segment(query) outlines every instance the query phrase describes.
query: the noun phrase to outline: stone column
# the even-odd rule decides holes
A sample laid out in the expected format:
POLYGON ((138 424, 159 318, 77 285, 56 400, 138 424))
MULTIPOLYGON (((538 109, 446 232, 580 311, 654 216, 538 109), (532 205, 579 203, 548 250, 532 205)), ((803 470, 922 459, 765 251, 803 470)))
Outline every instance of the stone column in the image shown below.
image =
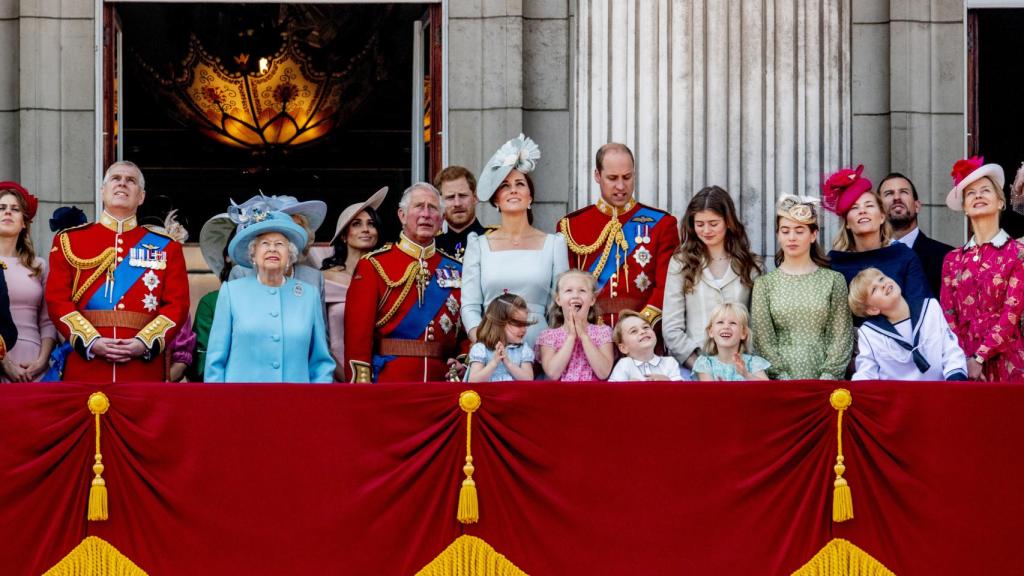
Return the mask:
POLYGON ((908 175, 914 182, 924 205, 921 212, 921 227, 927 234, 954 245, 965 242, 965 219, 961 213, 951 211, 945 205, 945 198, 952 185, 950 171, 954 162, 966 153, 965 106, 964 100, 965 45, 963 0, 934 0, 930 2, 910 2, 891 0, 889 34, 890 38, 891 168, 908 175))
POLYGON ((850 162, 850 0, 579 0, 576 22, 575 168, 576 206, 591 202, 598 194, 591 178, 595 150, 610 139, 632 146, 637 158, 637 189, 640 200, 681 215, 692 194, 710 183, 723 186, 734 196, 754 248, 763 254, 774 254, 774 201, 781 193, 819 194, 820 175, 850 162))
POLYGON ((4 177, 18 180, 40 199, 40 209, 35 221, 33 236, 39 255, 45 258, 52 235, 46 222, 57 206, 74 203, 92 216, 95 193, 94 170, 94 44, 94 2, 90 0, 22 0, 3 4, 10 9, 0 15, 0 41, 6 48, 2 52, 9 55, 0 72, 0 128, 7 137, 0 141, 0 164, 4 177))

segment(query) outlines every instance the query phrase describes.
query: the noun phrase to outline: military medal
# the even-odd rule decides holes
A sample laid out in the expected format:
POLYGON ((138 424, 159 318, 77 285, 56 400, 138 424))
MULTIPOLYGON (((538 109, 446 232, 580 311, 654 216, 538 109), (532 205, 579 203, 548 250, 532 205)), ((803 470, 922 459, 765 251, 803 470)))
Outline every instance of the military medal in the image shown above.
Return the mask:
POLYGON ((638 290, 642 292, 647 290, 650 287, 651 283, 648 277, 644 272, 640 272, 635 278, 635 284, 638 290))
POLYGON ((143 283, 151 293, 160 283, 160 281, 156 274, 150 269, 142 278, 143 283))
POLYGON ((453 296, 449 294, 448 298, 446 302, 446 306, 452 315, 456 315, 459 311, 459 304, 453 296))
POLYGON ((645 246, 641 246, 634 251, 633 257, 638 264, 642 267, 645 267, 651 260, 652 254, 645 246))
POLYGON ((453 326, 453 322, 451 320, 447 315, 442 313, 441 318, 440 316, 439 324, 443 332, 446 334, 450 332, 453 326))
POLYGON ((142 299, 143 307, 147 310, 153 312, 157 311, 157 299, 155 295, 151 293, 147 293, 142 299))

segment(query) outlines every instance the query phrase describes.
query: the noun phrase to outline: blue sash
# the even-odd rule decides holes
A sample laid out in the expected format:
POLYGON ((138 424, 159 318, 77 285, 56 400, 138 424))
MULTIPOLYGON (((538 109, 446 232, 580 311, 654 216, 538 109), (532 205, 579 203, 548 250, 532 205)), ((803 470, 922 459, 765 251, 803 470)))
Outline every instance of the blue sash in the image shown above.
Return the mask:
MULTIPOLYGON (((446 267, 453 268, 461 271, 461 263, 443 256, 435 270, 432 279, 428 284, 424 292, 422 305, 411 307, 388 337, 400 339, 418 339, 427 328, 428 324, 436 317, 437 313, 446 302, 451 292, 452 288, 442 288, 438 283, 439 277, 436 270, 446 267)), ((393 355, 384 356, 374 354, 372 361, 373 374, 371 379, 377 382, 377 377, 387 363, 394 359, 393 355)))
MULTIPOLYGON (((126 258, 115 269, 113 275, 114 282, 112 294, 105 294, 103 289, 97 289, 86 304, 84 309, 91 310, 113 310, 115 306, 124 295, 148 269, 140 266, 131 266, 130 259, 126 258)), ((155 246, 155 250, 162 250, 171 242, 170 238, 149 231, 133 248, 141 248, 143 244, 155 246)))
MULTIPOLYGON (((646 207, 641 207, 623 226, 623 234, 628 246, 625 257, 629 258, 637 247, 636 240, 640 226, 645 224, 653 229, 666 213, 646 207), (650 221, 642 223, 635 221, 639 219, 650 219, 650 221)), ((600 293, 606 283, 617 270, 613 262, 614 254, 610 254, 609 258, 597 279, 597 292, 600 293)), ((590 266, 589 272, 593 273, 601 259, 597 258, 590 266)), ((613 248, 613 252, 617 249, 613 248)))

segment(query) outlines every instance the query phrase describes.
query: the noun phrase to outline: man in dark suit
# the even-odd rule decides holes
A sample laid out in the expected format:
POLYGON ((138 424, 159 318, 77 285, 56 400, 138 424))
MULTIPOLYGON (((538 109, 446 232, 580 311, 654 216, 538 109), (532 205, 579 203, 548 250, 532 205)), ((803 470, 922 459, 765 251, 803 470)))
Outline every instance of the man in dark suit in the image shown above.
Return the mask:
POLYGON ((915 186, 907 177, 900 173, 894 172, 884 177, 878 187, 886 215, 893 229, 896 240, 910 246, 919 257, 934 298, 939 298, 942 280, 942 266, 944 258, 954 247, 927 237, 918 226, 918 213, 921 206, 915 186))

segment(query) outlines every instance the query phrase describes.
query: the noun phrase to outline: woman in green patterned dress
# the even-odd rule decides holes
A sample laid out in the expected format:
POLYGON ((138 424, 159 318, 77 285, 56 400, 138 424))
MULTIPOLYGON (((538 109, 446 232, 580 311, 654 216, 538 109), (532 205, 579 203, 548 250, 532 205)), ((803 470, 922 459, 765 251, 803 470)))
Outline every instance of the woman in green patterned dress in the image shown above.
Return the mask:
POLYGON ((753 340, 756 352, 770 362, 769 376, 775 379, 842 379, 850 360, 853 346, 852 322, 847 300, 847 285, 843 275, 828 268, 828 262, 818 242, 819 228, 815 199, 784 195, 777 205, 776 229, 778 248, 775 259, 777 269, 756 279, 752 294, 753 340))

